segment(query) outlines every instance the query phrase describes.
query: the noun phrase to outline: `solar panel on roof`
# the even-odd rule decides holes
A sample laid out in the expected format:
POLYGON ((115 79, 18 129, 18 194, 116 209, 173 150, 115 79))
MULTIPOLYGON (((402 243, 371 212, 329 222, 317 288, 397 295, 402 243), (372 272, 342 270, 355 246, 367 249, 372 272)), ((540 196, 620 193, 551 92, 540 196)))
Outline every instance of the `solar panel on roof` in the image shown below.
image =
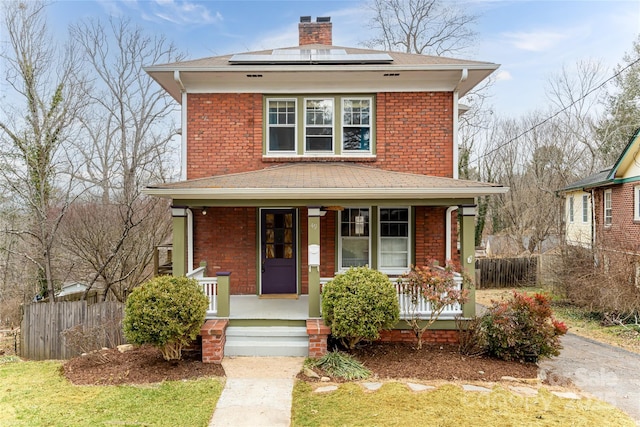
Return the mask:
POLYGON ((229 63, 234 64, 310 64, 320 63, 324 64, 375 63, 389 63, 393 61, 392 57, 385 53, 369 54, 348 54, 345 49, 328 49, 279 49, 273 50, 271 54, 236 54, 230 58, 229 63))

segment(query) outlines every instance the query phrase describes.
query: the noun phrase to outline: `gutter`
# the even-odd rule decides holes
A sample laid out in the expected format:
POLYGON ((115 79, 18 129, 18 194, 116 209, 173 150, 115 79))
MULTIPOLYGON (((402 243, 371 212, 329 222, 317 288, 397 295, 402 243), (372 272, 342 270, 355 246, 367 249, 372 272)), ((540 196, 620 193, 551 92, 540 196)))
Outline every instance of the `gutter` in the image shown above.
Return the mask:
POLYGON ((509 192, 509 187, 451 188, 404 188, 400 189, 384 188, 357 189, 351 188, 185 188, 177 189, 148 187, 142 190, 144 194, 161 197, 174 198, 200 198, 214 200, 238 200, 243 199, 274 200, 279 199, 292 200, 318 198, 339 200, 362 199, 409 199, 459 198, 472 198, 483 195, 503 194, 509 192))

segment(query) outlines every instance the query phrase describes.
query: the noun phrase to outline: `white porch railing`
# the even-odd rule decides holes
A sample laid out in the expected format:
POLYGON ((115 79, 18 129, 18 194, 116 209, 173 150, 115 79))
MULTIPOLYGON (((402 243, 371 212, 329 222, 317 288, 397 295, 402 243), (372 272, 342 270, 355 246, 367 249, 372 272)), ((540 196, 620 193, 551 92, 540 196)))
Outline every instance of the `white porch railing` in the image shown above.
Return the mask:
POLYGON ((218 296, 217 287, 217 277, 204 277, 205 267, 200 267, 186 274, 187 278, 192 278, 196 279, 201 286, 205 295, 209 298, 209 305, 207 309, 207 316, 213 316, 217 315, 217 294, 218 296))
MULTIPOLYGON (((423 319, 427 319, 431 313, 431 304, 423 297, 417 298, 417 303, 414 311, 414 306, 411 295, 407 293, 406 284, 405 282, 398 283, 396 278, 390 278, 394 284, 400 307, 400 318, 404 320, 416 315, 423 319)), ((441 320, 454 319, 463 314, 462 306, 456 303, 445 307, 439 317, 441 320)), ((462 277, 459 273, 454 273, 455 289, 460 290, 462 286, 462 277)), ((322 287, 333 278, 329 277, 320 278, 320 292, 322 292, 322 287)))
MULTIPOLYGON (((400 319, 407 319, 416 316, 421 319, 425 319, 429 317, 432 311, 431 303, 427 301, 424 297, 413 298, 406 282, 396 282, 395 285, 400 307, 400 319)), ((438 319, 453 319, 459 316, 463 313, 461 304, 456 303, 451 305, 447 305, 441 313, 438 319)), ((455 272, 454 281, 456 290, 460 290, 462 286, 462 276, 455 272)))
MULTIPOLYGON (((400 318, 405 319, 410 318, 414 312, 422 319, 428 318, 431 312, 431 304, 424 298, 419 298, 415 312, 411 295, 407 294, 406 289, 407 284, 403 282, 398 283, 394 282, 396 292, 400 307, 400 318)), ((217 277, 204 277, 204 266, 187 273, 187 277, 196 279, 202 287, 204 293, 209 299, 209 305, 207 312, 207 317, 216 317, 218 309, 218 300, 217 277)), ((462 315, 462 307, 459 303, 446 306, 439 318, 442 319, 453 319, 458 316, 462 315)), ((454 279, 456 285, 456 289, 461 289, 462 283, 462 277, 456 273, 454 279)), ((334 278, 330 277, 324 277, 320 279, 320 292, 322 292, 322 287, 328 282, 334 278)), ((391 279, 393 282, 397 279, 391 279)))

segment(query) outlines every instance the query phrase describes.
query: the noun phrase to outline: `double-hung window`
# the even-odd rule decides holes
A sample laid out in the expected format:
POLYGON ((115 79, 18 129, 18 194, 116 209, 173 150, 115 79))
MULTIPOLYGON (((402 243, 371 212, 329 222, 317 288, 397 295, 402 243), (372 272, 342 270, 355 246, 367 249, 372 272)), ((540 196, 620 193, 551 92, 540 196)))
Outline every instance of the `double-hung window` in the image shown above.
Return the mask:
POLYGON ((340 156, 367 157, 375 155, 375 96, 337 95, 322 95, 313 95, 269 96, 265 97, 264 128, 264 155, 273 157, 314 156, 340 156))
POLYGON ((341 248, 339 264, 341 269, 370 265, 369 252, 370 243, 369 240, 370 231, 369 216, 369 208, 346 208, 341 212, 340 231, 341 248))
POLYGON ((584 223, 588 223, 589 221, 589 214, 588 216, 589 210, 588 195, 583 195, 582 198, 582 222, 584 223))
POLYGON ((296 149, 296 136, 297 132, 296 125, 296 99, 270 99, 268 102, 268 114, 267 151, 273 154, 288 154, 295 153, 296 149))
POLYGON ((569 223, 573 223, 574 221, 574 197, 570 195, 569 200, 568 210, 569 218, 569 223))
POLYGON ((379 232, 380 236, 379 245, 379 254, 378 265, 379 269, 391 273, 402 273, 406 271, 410 264, 409 245, 409 208, 379 208, 379 232))
POLYGON ((317 152, 322 153, 334 151, 334 103, 333 99, 305 99, 305 153, 312 153, 317 152))
POLYGON ((612 224, 612 194, 611 190, 605 190, 604 193, 604 225, 607 226, 611 226, 612 224))
POLYGON ((342 100, 342 148, 343 152, 354 152, 358 153, 370 151, 371 137, 371 98, 346 98, 342 100))

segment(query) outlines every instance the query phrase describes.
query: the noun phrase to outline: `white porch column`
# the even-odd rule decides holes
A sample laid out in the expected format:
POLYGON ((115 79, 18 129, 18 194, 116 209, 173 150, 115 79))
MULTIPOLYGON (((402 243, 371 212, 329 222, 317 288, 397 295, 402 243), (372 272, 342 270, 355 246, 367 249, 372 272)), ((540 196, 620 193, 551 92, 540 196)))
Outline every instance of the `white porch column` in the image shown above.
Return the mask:
POLYGON ((309 309, 308 313, 310 318, 319 318, 321 313, 320 306, 320 260, 319 256, 320 244, 320 223, 321 211, 319 207, 308 207, 308 243, 309 247, 308 258, 309 269, 308 276, 308 301, 309 309), (311 252, 317 252, 317 258, 314 259, 315 255, 311 252))

